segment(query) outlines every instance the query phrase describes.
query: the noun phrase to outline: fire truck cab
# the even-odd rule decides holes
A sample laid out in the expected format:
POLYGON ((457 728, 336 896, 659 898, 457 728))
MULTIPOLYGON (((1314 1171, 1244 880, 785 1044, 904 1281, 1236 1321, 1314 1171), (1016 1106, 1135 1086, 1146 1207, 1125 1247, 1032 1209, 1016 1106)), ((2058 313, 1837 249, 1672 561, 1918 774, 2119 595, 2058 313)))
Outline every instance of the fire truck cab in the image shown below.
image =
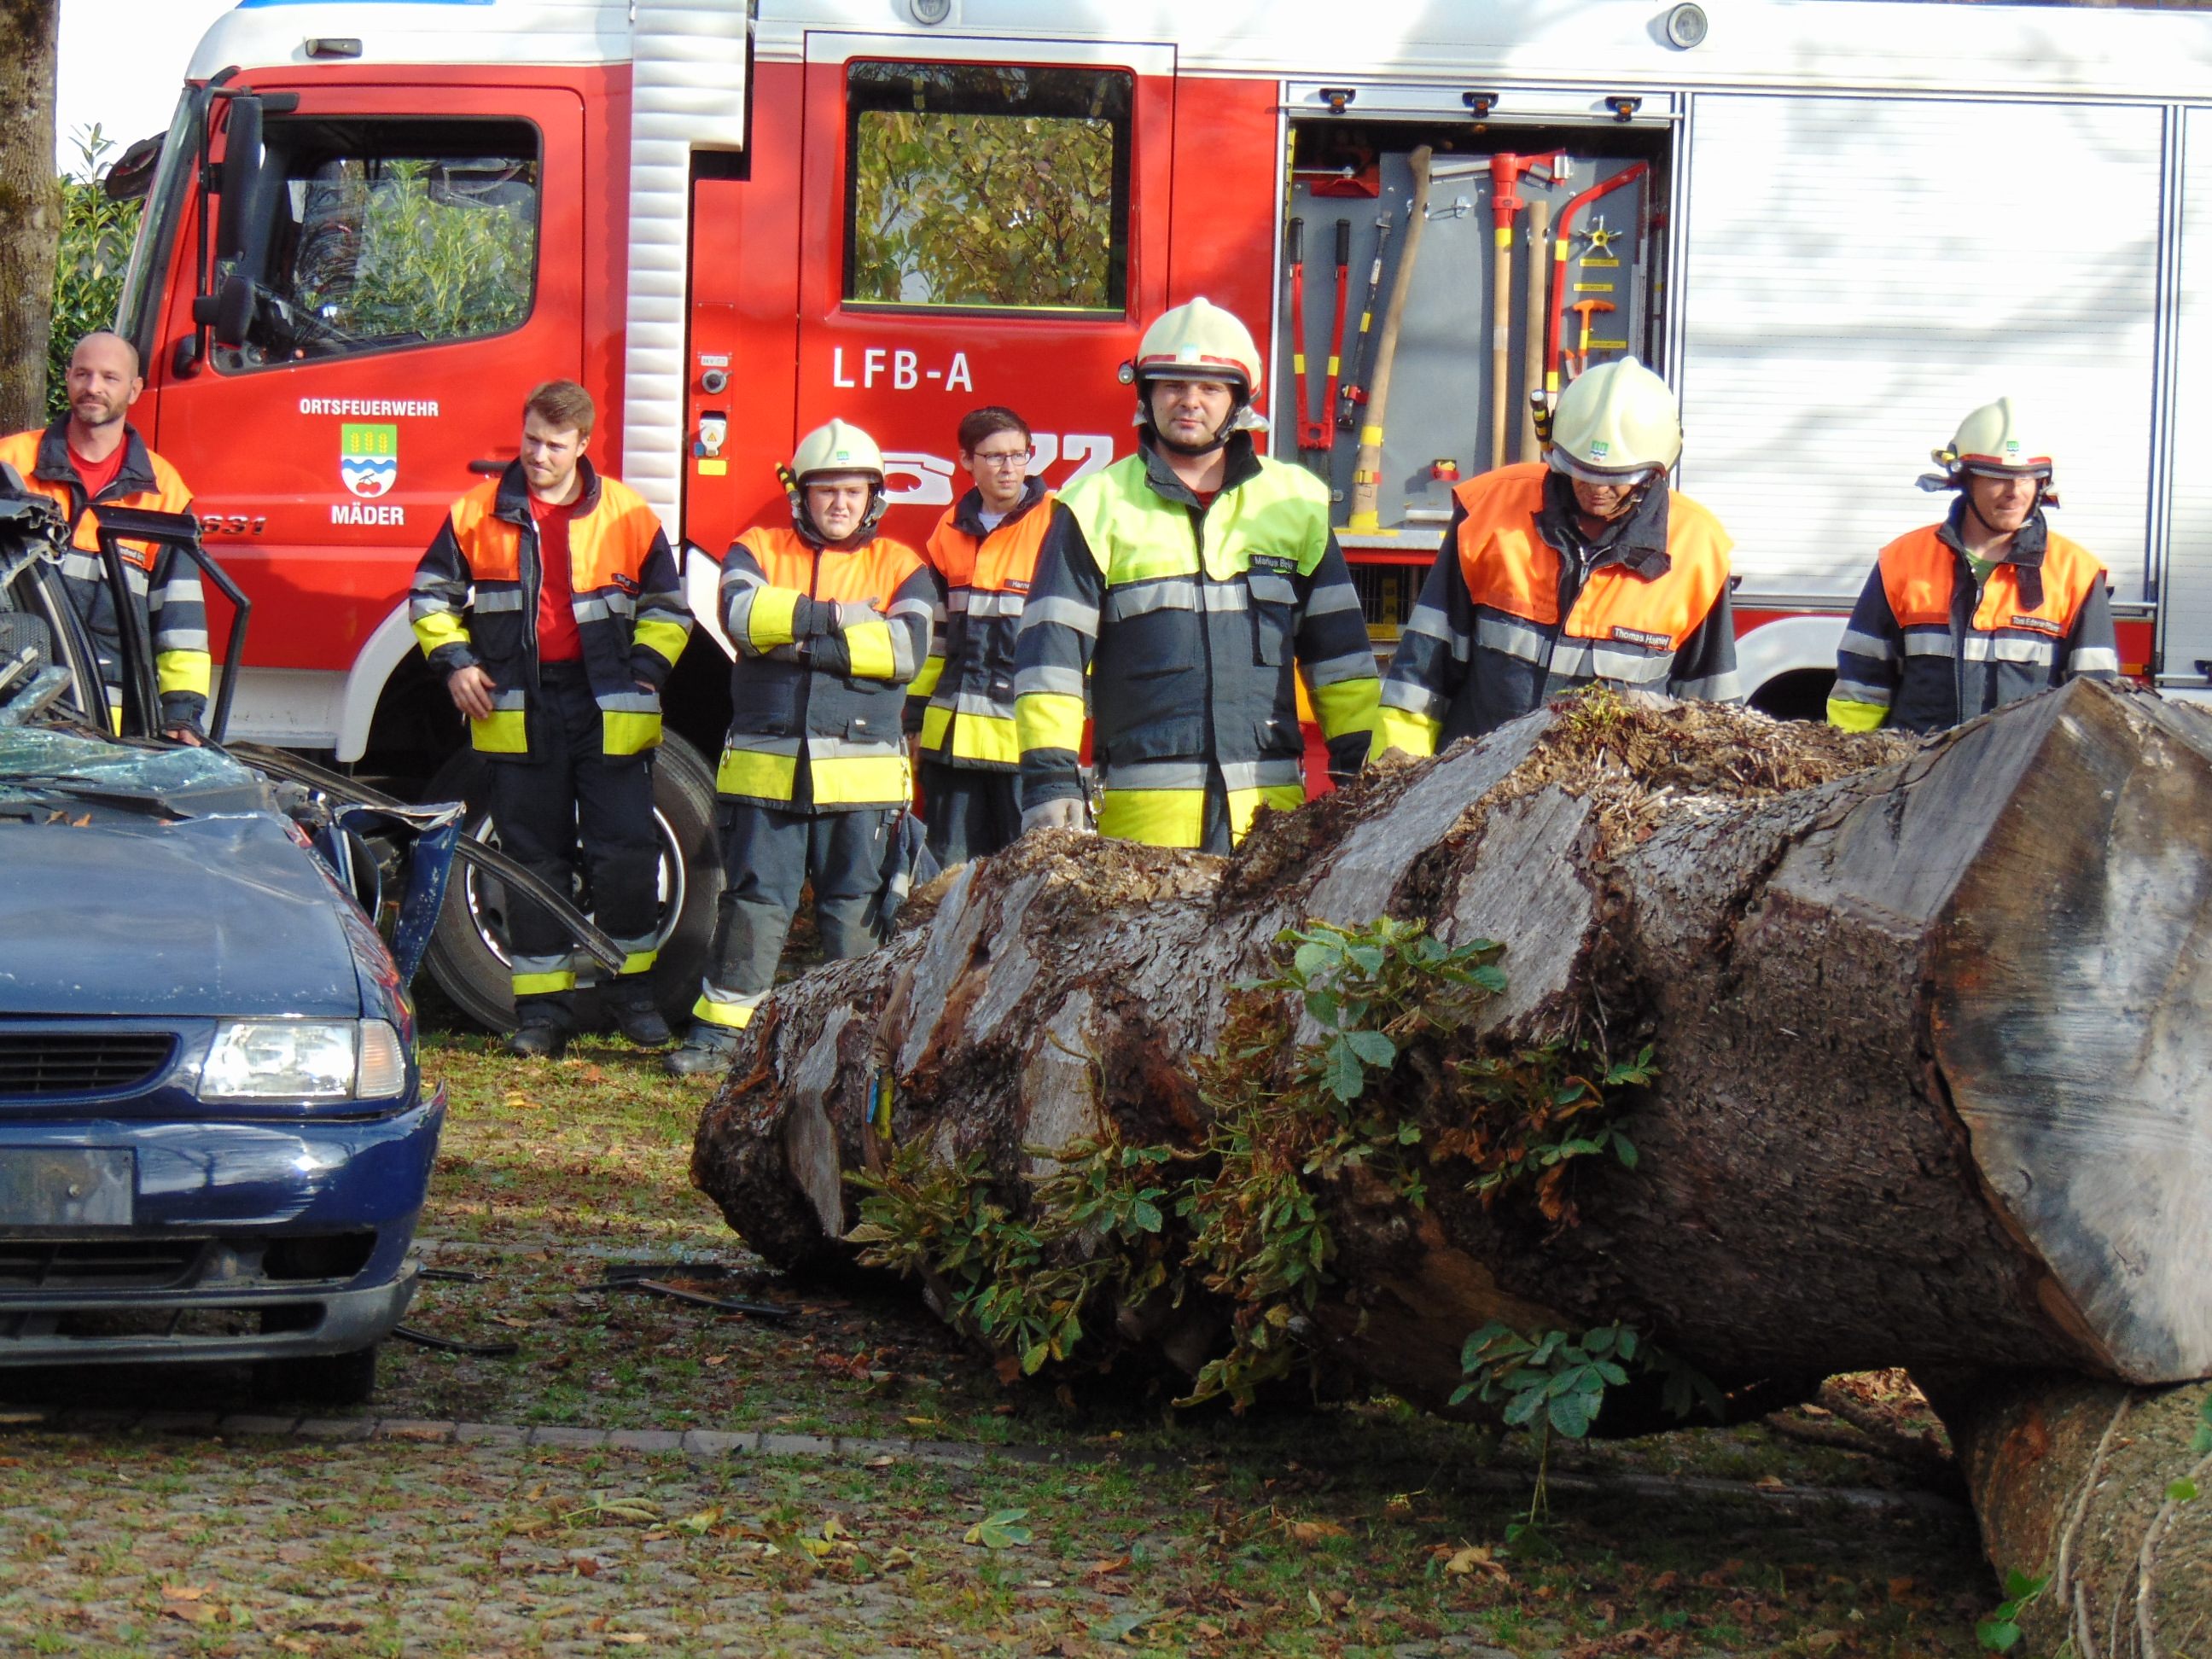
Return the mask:
MULTIPOLYGON (((465 784, 459 725, 412 647, 404 600, 412 568, 453 497, 514 457, 526 389, 572 375, 599 400, 593 459, 646 493, 685 544, 700 632, 671 687, 665 787, 671 938, 703 947, 714 882, 707 769, 727 709, 714 560, 739 531, 785 513, 773 468, 805 430, 836 414, 872 431, 894 467, 889 532, 917 544, 962 489, 952 430, 978 404, 1012 404, 1036 428, 1037 471, 1060 487, 1131 449, 1133 397, 1122 372, 1150 316, 1204 293, 1271 339, 1272 448, 1328 477, 1382 655, 1420 588, 1460 477, 1534 453, 1526 393, 1633 353, 1677 388, 1687 439, 1677 485, 1716 511, 1734 535, 1745 684, 1772 713, 1818 714, 1848 608, 1881 544, 1942 511, 1913 483, 1965 410, 2005 392, 2033 404, 2057 437, 2067 533, 2108 562, 2129 670, 2183 693, 2212 690, 2212 488, 2173 465, 2212 420, 2212 23, 2203 15, 1849 0, 1599 0, 1575 8, 1438 0, 1230 7, 996 0, 245 0, 204 38, 157 161, 118 321, 147 362, 139 423, 194 489, 209 544, 254 599, 258 622, 232 722, 241 735, 320 751, 426 792, 465 784), (1375 520, 1352 521, 1351 476, 1388 293, 1404 259, 1425 154, 1420 246, 1397 337, 1375 520)), ((497 1015, 496 926, 460 927, 437 970, 473 1013, 497 1015)), ((672 1006, 697 959, 669 951, 672 1006)))

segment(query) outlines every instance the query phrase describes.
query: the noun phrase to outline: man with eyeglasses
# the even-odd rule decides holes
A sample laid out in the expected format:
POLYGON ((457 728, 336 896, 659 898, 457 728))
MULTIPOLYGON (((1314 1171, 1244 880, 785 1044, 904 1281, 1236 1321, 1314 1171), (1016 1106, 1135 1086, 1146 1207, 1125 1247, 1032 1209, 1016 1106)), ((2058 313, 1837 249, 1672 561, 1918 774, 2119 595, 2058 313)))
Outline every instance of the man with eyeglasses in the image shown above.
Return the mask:
POLYGON ((916 734, 927 844, 939 865, 947 867, 1000 849, 1018 837, 1022 825, 1017 785, 1021 750, 1015 720, 1015 647, 1042 542, 1052 519, 1053 495, 1028 471, 1036 452, 1029 427, 1012 409, 993 405, 969 412, 957 428, 960 463, 975 484, 945 513, 927 542, 926 556, 939 584, 939 605, 929 659, 909 688, 907 728, 916 734))

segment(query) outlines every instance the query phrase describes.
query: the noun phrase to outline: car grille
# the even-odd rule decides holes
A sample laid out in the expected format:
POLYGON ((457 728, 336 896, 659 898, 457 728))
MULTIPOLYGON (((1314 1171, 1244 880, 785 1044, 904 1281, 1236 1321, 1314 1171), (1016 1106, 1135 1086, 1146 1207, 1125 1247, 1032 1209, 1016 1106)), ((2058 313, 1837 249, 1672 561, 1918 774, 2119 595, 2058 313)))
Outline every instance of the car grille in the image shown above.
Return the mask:
POLYGON ((43 1241, 20 1238, 0 1240, 0 1293, 32 1290, 94 1289, 100 1290, 159 1290, 181 1285, 195 1277, 207 1242, 197 1239, 173 1241, 43 1241))
POLYGON ((168 1066, 175 1049, 175 1037, 167 1033, 0 1034, 0 1101, 129 1092, 150 1082, 168 1066))

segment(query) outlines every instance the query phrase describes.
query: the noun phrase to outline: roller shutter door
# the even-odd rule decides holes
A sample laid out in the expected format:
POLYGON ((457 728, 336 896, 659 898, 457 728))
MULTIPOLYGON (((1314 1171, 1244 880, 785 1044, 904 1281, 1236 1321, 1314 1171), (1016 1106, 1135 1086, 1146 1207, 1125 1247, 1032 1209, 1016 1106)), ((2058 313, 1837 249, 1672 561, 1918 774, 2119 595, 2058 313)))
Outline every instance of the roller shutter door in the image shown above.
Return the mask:
POLYGON ((2172 532, 2160 615, 2165 676, 2181 687, 2202 688, 2207 681, 2194 670, 2197 660, 2212 659, 2212 465, 2207 465, 2208 445, 2212 445, 2212 111, 2194 109, 2185 114, 2181 246, 2179 272, 2179 313, 2176 359, 2172 532))
POLYGON ((2051 434, 2065 503, 2053 523, 2106 561, 2123 600, 2140 596, 2149 485, 2161 112, 2147 107, 1707 94, 1695 100, 1686 233, 1682 390, 1686 439, 1680 487, 1717 511, 1738 543, 1735 565, 1749 593, 1854 593, 1883 543, 1941 514, 1951 498, 1918 492, 1913 482, 1967 409, 2007 393, 2030 406, 2051 434))

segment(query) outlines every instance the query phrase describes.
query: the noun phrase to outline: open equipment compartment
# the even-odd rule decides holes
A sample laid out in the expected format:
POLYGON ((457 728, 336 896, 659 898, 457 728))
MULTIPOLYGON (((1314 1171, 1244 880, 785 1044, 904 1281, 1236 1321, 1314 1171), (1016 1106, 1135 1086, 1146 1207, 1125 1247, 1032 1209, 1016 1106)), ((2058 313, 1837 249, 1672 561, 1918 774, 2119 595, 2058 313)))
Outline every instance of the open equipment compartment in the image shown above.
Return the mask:
POLYGON ((1585 368, 1631 354, 1664 372, 1667 212, 1674 171, 1669 101, 1578 93, 1470 93, 1415 88, 1290 87, 1270 451, 1328 479, 1335 522, 1377 644, 1395 641, 1450 514, 1452 487, 1494 465, 1537 458, 1528 392, 1547 386, 1553 397, 1585 368), (1389 379, 1374 523, 1354 514, 1356 460, 1386 357, 1389 379), (1426 210, 1419 238, 1410 235, 1416 153, 1430 150, 1426 210), (1392 351, 1387 312, 1409 244, 1414 258, 1392 351))

